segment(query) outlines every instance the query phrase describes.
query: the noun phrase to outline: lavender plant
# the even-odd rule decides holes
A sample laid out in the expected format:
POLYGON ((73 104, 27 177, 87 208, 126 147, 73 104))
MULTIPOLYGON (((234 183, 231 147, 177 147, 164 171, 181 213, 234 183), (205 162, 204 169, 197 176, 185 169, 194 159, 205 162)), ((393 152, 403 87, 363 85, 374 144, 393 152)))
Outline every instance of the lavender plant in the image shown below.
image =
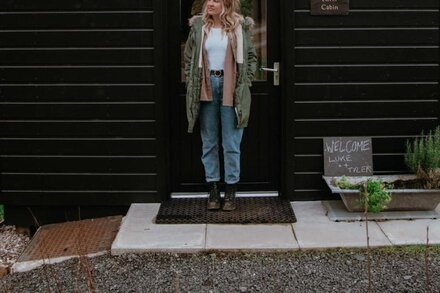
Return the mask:
POLYGON ((440 125, 434 131, 430 131, 426 136, 422 133, 420 137, 416 138, 412 141, 407 140, 406 145, 405 162, 409 169, 417 175, 417 177, 421 179, 425 188, 430 189, 440 189, 440 125))

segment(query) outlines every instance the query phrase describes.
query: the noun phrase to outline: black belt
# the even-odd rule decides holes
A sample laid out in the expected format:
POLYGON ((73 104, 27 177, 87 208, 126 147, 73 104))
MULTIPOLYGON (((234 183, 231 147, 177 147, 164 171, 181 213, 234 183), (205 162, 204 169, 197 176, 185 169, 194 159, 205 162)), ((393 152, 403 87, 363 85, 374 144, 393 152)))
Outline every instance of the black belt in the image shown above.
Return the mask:
POLYGON ((224 75, 224 71, 222 70, 210 70, 210 75, 213 75, 217 77, 222 77, 224 75))

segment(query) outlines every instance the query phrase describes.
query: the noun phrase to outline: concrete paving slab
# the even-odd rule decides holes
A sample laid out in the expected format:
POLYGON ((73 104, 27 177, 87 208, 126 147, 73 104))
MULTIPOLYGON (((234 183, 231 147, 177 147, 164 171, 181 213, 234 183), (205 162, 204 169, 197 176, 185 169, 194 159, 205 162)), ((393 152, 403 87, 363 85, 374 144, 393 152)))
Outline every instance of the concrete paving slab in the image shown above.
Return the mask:
MULTIPOLYGON (((301 249, 327 248, 352 247, 366 247, 367 245, 365 222, 346 223, 344 222, 334 222, 329 220, 327 223, 299 223, 293 224, 295 234, 301 249)), ((386 246, 391 245, 391 243, 375 222, 369 222, 368 227, 369 231, 370 245, 372 247, 386 246)))
POLYGON ((300 202, 291 202, 291 204, 297 219, 297 223, 305 222, 306 223, 327 223, 329 220, 326 215, 326 211, 322 205, 321 201, 302 201, 300 202))
MULTIPOLYGON (((321 201, 314 201, 312 202, 292 202, 293 208, 298 220, 297 223, 292 224, 296 238, 301 249, 325 248, 336 247, 366 247, 366 241, 365 222, 351 223, 332 222, 326 214, 326 211, 321 201)), ((382 246, 391 245, 390 242, 375 222, 369 222, 370 246, 382 246)))
POLYGON ((243 250, 291 250, 298 249, 299 247, 293 233, 291 224, 270 224, 248 225, 226 224, 207 224, 206 249, 234 250, 238 249, 243 250))
MULTIPOLYGON (((248 225, 226 224, 155 224, 154 219, 161 204, 133 204, 130 209, 112 246, 112 254, 118 254, 129 252, 161 251, 186 252, 217 249, 222 250, 269 250, 326 248, 345 247, 366 247, 366 239, 365 222, 335 222, 330 220, 321 201, 293 202, 291 204, 295 212, 298 222, 293 224, 270 224, 248 225)), ((426 220, 416 220, 411 222, 405 221, 369 222, 370 245, 373 247, 397 244, 408 244, 419 243, 426 238, 426 220)), ((440 243, 440 220, 430 220, 430 243, 440 243)), ((436 209, 440 213, 440 206, 436 209)))
POLYGON ((429 244, 440 244, 440 220, 416 220, 412 221, 402 220, 394 221, 378 222, 378 224, 382 230, 391 242, 392 244, 397 245, 422 244, 426 244, 427 228, 429 225, 429 244))
POLYGON ((111 253, 115 255, 131 252, 162 251, 185 252, 194 252, 204 249, 205 245, 205 240, 206 224, 155 224, 154 219, 161 204, 132 204, 122 224, 119 232, 112 246, 111 253))

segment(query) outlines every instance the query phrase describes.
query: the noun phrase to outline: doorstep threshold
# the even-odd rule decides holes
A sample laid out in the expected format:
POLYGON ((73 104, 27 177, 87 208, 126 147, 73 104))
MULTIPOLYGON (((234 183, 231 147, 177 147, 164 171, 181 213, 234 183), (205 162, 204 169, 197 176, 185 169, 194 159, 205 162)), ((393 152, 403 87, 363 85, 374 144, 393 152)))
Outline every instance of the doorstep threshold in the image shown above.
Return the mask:
MULTIPOLYGON (((245 192, 238 192, 236 193, 236 197, 278 197, 280 192, 276 191, 247 191, 245 192)), ((172 199, 183 198, 207 198, 209 193, 205 192, 174 192, 176 193, 171 193, 171 197, 172 199)), ((221 197, 224 197, 224 192, 221 192, 221 197)))

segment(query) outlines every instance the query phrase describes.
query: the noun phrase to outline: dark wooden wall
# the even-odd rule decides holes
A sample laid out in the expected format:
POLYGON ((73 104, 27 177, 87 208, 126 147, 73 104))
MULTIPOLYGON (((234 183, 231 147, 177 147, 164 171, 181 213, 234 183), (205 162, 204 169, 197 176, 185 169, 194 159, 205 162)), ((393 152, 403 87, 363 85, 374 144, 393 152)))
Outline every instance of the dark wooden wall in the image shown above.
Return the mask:
POLYGON ((440 107, 439 100, 439 0, 351 0, 349 16, 311 16, 309 10, 310 0, 300 0, 288 5, 294 30, 288 37, 287 70, 287 142, 289 151, 287 177, 289 198, 303 200, 333 198, 323 183, 322 138, 326 136, 369 136, 373 137, 374 167, 376 174, 406 172, 403 157, 405 140, 434 127, 439 124, 440 107))
MULTIPOLYGON (((0 201, 9 205, 56 205, 123 206, 133 202, 159 202, 167 193, 168 112, 165 80, 167 44, 163 39, 167 18, 166 6, 173 1, 133 0, 39 0, 2 0, 0 11, 0 201)), ((349 16, 310 16, 309 0, 281 1, 283 8, 281 14, 283 33, 283 97, 285 104, 286 165, 283 182, 289 198, 300 200, 325 199, 331 197, 322 182, 322 136, 373 136, 374 166, 376 173, 406 172, 403 159, 404 140, 439 125, 439 0, 351 0, 349 16)))
POLYGON ((163 45, 156 30, 162 26, 161 1, 145 0, 67 0, 63 1, 47 0, 2 0, 0 7, 0 153, 1 187, 0 202, 10 205, 106 205, 121 206, 136 202, 159 202, 164 186, 163 177, 164 161, 163 138, 159 130, 162 122, 161 85, 163 48, 157 49, 158 44, 163 45))

